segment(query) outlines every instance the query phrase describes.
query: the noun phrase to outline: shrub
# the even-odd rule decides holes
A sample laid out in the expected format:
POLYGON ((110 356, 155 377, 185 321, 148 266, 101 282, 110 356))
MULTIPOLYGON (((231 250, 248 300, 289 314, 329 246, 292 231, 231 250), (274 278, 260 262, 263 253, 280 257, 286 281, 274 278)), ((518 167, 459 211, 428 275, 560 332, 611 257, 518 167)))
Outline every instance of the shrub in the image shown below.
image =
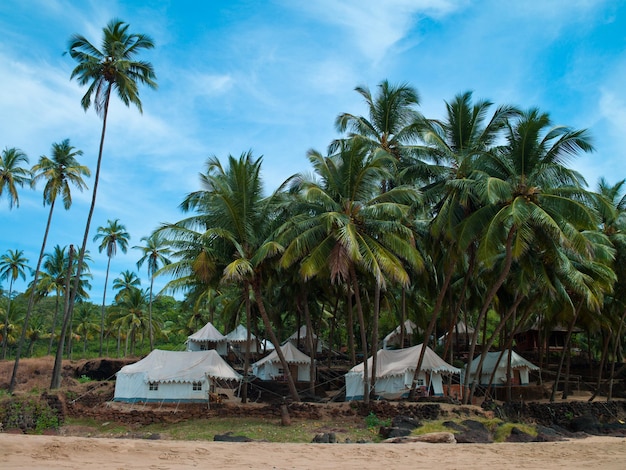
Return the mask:
POLYGON ((16 428, 26 432, 42 433, 46 429, 55 429, 59 427, 60 421, 55 410, 50 407, 46 402, 30 398, 26 399, 13 399, 5 401, 1 406, 0 417, 5 429, 16 428))

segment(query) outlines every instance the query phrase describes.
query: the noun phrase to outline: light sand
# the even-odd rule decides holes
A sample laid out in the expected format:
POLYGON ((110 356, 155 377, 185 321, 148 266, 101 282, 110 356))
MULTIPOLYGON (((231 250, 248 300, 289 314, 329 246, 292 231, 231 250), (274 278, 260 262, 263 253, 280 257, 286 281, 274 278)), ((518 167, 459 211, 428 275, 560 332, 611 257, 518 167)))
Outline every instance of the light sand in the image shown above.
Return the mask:
POLYGON ((594 437, 551 443, 452 444, 293 444, 251 443, 230 443, 199 441, 145 440, 0 434, 0 469, 176 469, 199 468, 226 469, 374 469, 381 470, 426 468, 449 469, 488 469, 493 470, 510 468, 553 469, 626 469, 626 438, 594 437))

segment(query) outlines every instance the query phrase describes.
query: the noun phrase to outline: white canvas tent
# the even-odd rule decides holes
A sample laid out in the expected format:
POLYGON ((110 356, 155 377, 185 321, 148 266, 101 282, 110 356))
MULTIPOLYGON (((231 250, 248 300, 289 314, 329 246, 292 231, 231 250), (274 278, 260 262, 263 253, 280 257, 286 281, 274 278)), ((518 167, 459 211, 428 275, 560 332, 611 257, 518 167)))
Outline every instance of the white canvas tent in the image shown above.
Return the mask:
MULTIPOLYGON (((311 358, 296 348, 291 342, 287 342, 280 348, 286 360, 289 365, 291 374, 295 381, 310 381, 310 376, 311 358)), ((252 374, 263 380, 283 380, 285 375, 282 366, 278 353, 274 350, 267 356, 252 364, 252 374)))
MULTIPOLYGON (((378 350, 377 355, 377 364, 375 394, 383 398, 392 399, 407 397, 412 386, 415 369, 423 344, 408 348, 393 350, 378 350)), ((441 358, 431 349, 427 347, 418 380, 418 386, 424 387, 426 392, 432 388, 432 394, 438 396, 443 395, 443 375, 460 374, 461 370, 450 365, 441 358)), ((363 374, 364 368, 362 363, 352 368, 345 376, 346 386, 346 400, 362 400, 364 391, 363 374)), ((371 372, 373 360, 369 356, 368 361, 368 372, 371 372)))
MULTIPOLYGON (((400 343, 401 339, 401 325, 399 325, 383 339, 383 349, 389 349, 389 346, 395 345, 401 347, 400 343)), ((405 338, 410 338, 413 334, 418 332, 418 328, 416 324, 412 321, 407 319, 404 323, 405 334, 405 338)))
MULTIPOLYGON (((473 335, 475 330, 471 327, 466 325, 466 323, 460 320, 452 331, 452 341, 454 347, 467 347, 471 341, 473 335)), ((438 338, 438 344, 443 345, 447 338, 448 334, 447 332, 438 338)))
POLYGON ((244 354, 248 351, 252 354, 258 354, 261 352, 260 343, 254 334, 250 334, 250 343, 248 343, 248 329, 242 325, 238 325, 235 329, 226 335, 227 340, 233 350, 238 354, 244 354))
MULTIPOLYGON (((305 352, 310 353, 308 349, 307 338, 307 330, 306 325, 302 325, 300 329, 292 334, 283 344, 290 342, 296 346, 304 350, 305 352), (297 343, 299 338, 299 344, 297 343)), ((312 339, 316 344, 316 353, 319 354, 322 352, 323 345, 321 340, 313 331, 312 335, 312 339)))
POLYGON ((123 367, 116 375, 114 401, 133 402, 207 402, 209 394, 217 384, 222 385, 226 382, 241 380, 241 376, 228 365, 215 350, 199 351, 195 352, 187 351, 167 351, 156 349, 140 361, 123 367))
POLYGON ((227 337, 222 335, 209 321, 204 327, 195 333, 189 336, 186 342, 187 347, 187 351, 201 351, 214 349, 222 356, 227 356, 227 337))
MULTIPOLYGON (((501 357, 502 351, 488 352, 482 367, 479 384, 482 385, 488 385, 492 372, 496 369, 492 385, 499 386, 506 384, 507 365, 509 354, 509 350, 505 350, 501 357)), ((514 351, 510 351, 511 355, 511 361, 512 383, 515 385, 528 385, 529 381, 529 371, 534 370, 539 370, 539 367, 528 361, 514 351)), ((470 381, 473 382, 481 356, 477 356, 470 364, 470 381)))

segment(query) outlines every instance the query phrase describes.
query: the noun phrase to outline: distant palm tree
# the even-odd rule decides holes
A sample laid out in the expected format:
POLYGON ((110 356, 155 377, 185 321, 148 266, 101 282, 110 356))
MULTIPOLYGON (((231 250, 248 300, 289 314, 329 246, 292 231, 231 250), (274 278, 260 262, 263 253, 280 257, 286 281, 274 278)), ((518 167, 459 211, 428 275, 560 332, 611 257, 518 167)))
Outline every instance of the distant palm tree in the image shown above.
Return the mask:
POLYGON ((130 234, 126 230, 125 226, 119 223, 119 219, 109 220, 107 227, 98 227, 98 233, 94 236, 94 241, 103 240, 98 248, 101 253, 105 248, 108 259, 105 280, 101 313, 100 336, 100 356, 102 356, 103 350, 104 321, 105 313, 105 309, 106 293, 108 282, 111 258, 116 254, 118 245, 124 254, 127 252, 128 242, 130 238, 130 234))
POLYGON ((79 252, 78 271, 74 287, 70 295, 69 310, 73 308, 78 282, 89 235, 90 225, 95 206, 100 173, 111 92, 115 91, 124 104, 128 107, 132 102, 142 113, 142 105, 139 95, 139 82, 153 89, 157 88, 156 77, 152 65, 148 62, 135 60, 135 56, 141 51, 154 48, 153 40, 145 34, 128 33, 129 25, 118 19, 112 19, 103 29, 102 46, 100 50, 82 35, 75 34, 70 38, 68 46, 70 56, 78 62, 71 74, 71 79, 76 78, 80 86, 89 85, 87 91, 80 102, 85 111, 90 108, 93 100, 96 113, 102 117, 103 121, 91 203, 87 220, 81 249, 79 252))
POLYGON ((113 289, 118 291, 115 298, 115 302, 119 302, 126 292, 132 288, 137 288, 141 286, 141 282, 137 274, 128 270, 126 270, 119 274, 121 275, 113 281, 113 289))
POLYGON ((29 160, 26 154, 17 148, 5 148, 0 155, 0 198, 6 188, 8 195, 10 209, 14 206, 19 207, 19 199, 17 191, 17 186, 22 186, 28 182, 30 178, 30 170, 19 166, 22 164, 27 164, 29 160))
POLYGON ((141 241, 145 242, 145 246, 138 246, 132 247, 142 251, 143 255, 137 263, 138 270, 147 261, 148 273, 150 277, 149 302, 149 329, 150 349, 152 350, 154 346, 154 339, 152 323, 153 286, 155 274, 158 270, 160 266, 172 263, 167 257, 171 252, 170 248, 166 245, 166 240, 158 233, 154 233, 150 236, 141 238, 141 241))
POLYGON ((6 359, 6 353, 8 342, 8 330, 10 311, 14 281, 20 277, 25 280, 28 260, 24 255, 23 250, 8 250, 8 252, 0 257, 0 280, 9 280, 8 302, 5 314, 5 318, 2 339, 2 359, 6 359))
POLYGON ((30 184, 34 185, 40 180, 45 180, 46 184, 44 188, 43 197, 44 206, 48 204, 50 208, 41 248, 35 271, 32 290, 30 294, 22 334, 17 349, 13 376, 11 381, 10 390, 12 392, 21 352, 34 302, 36 291, 36 287, 45 250, 48 235, 57 196, 61 195, 64 207, 67 211, 71 206, 72 202, 70 184, 82 191, 86 186, 82 176, 89 176, 90 172, 87 167, 79 164, 75 157, 82 155, 82 151, 78 150, 71 146, 68 138, 63 141, 52 145, 52 157, 42 156, 32 170, 34 175, 30 184))

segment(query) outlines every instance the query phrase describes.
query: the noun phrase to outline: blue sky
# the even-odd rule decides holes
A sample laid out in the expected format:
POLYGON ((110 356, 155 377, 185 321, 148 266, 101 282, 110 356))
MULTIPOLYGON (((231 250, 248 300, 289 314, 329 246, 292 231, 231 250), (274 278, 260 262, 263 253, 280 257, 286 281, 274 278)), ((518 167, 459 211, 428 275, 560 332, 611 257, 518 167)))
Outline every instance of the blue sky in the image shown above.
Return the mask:
MULTIPOLYGON (((110 219, 120 219, 131 234, 131 248, 163 222, 175 222, 184 216, 177 208, 186 194, 199 188, 198 175, 210 155, 221 159, 250 150, 263 158, 263 176, 268 190, 273 190, 290 175, 310 169, 305 153, 311 148, 323 151, 337 135, 333 121, 339 113, 366 114, 366 108, 354 88, 361 84, 374 91, 382 80, 413 85, 421 95, 421 113, 432 118, 443 117, 444 102, 469 89, 475 98, 549 111, 554 123, 591 130, 596 151, 572 162, 594 189, 601 175, 613 183, 626 177, 626 2, 607 0, 528 0, 521 2, 446 0, 187 1, 3 0, 0 11, 0 148, 18 147, 28 154, 31 166, 43 155, 50 155, 51 144, 69 138, 73 146, 85 152, 80 162, 95 169, 101 122, 92 109, 85 114, 79 104, 85 90, 69 78, 75 63, 65 52, 70 34, 80 33, 99 46, 102 27, 115 16, 129 23, 131 31, 150 34, 157 47, 141 56, 154 64, 160 89, 141 89, 144 114, 117 101, 111 105, 101 178, 90 238, 110 219)), ((42 204, 42 184, 34 190, 20 189, 20 206, 10 211, 7 197, 0 198, 0 253, 21 248, 35 267, 49 209, 42 204)), ((93 178, 88 192, 74 192, 72 209, 56 208, 46 251, 57 245, 81 244, 93 178)), ((101 302, 107 257, 91 242, 92 302, 101 302)), ((125 254, 118 252, 111 265, 111 279, 126 269, 135 270, 141 252, 131 249, 125 254)), ((139 273, 143 287, 150 286, 145 266, 139 273)), ((156 279, 155 288, 162 286, 167 279, 156 279)))

